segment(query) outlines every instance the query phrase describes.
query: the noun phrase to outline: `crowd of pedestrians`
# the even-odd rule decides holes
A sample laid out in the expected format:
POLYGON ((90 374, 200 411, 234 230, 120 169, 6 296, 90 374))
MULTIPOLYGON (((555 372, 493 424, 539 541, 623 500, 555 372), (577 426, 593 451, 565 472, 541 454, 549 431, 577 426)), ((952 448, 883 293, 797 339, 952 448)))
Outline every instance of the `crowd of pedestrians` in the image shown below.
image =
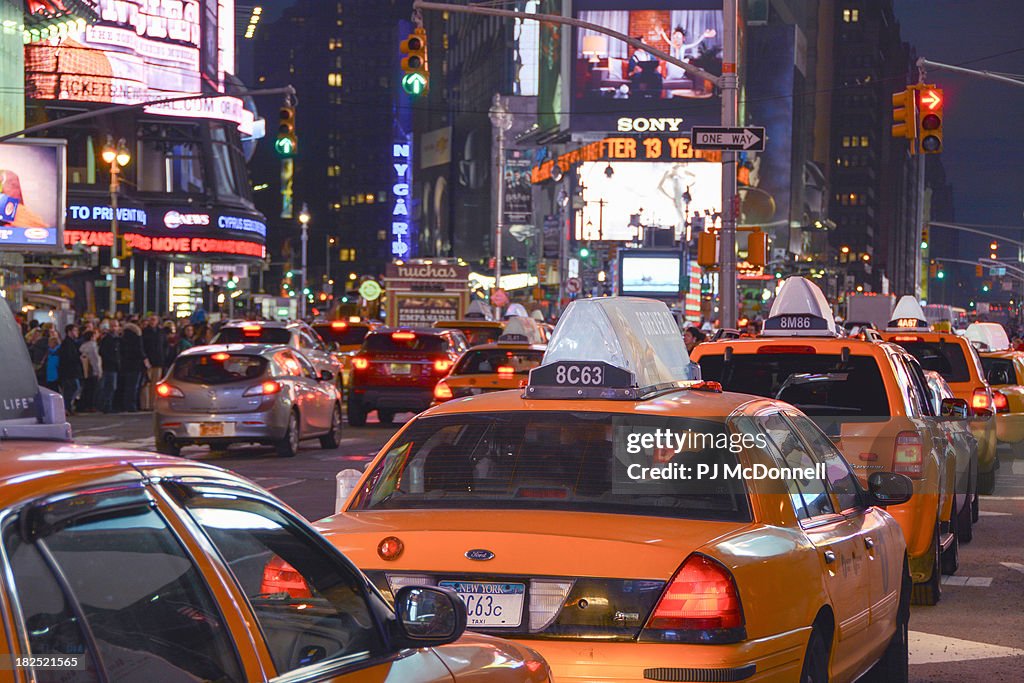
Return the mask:
POLYGON ((155 316, 119 316, 115 318, 86 317, 59 330, 51 323, 40 324, 34 320, 25 325, 25 340, 40 384, 62 393, 68 414, 83 412, 133 412, 152 409, 155 386, 178 353, 195 345, 208 343, 212 330, 203 322, 165 320, 155 316))

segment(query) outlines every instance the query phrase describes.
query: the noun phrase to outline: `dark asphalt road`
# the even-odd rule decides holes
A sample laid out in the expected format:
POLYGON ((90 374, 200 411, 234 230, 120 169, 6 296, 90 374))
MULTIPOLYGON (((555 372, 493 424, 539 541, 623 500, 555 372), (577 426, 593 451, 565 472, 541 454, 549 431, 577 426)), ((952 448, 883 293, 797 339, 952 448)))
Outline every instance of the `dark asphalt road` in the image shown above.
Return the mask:
MULTIPOLYGON (((911 626, 911 680, 915 683, 951 683, 957 681, 995 683, 1024 681, 1024 459, 1016 460, 1004 453, 995 496, 983 498, 981 518, 972 543, 961 547, 959 572, 947 578, 941 603, 934 607, 913 607, 911 626)), ((305 442, 297 458, 282 460, 268 447, 238 446, 217 454, 202 447, 185 449, 183 456, 226 467, 261 484, 309 519, 315 520, 334 513, 336 473, 345 468, 363 468, 397 428, 378 424, 371 419, 365 428, 345 428, 343 443, 336 451, 323 451, 316 440, 305 442)), ((148 413, 108 415, 82 415, 72 418, 76 441, 83 444, 149 450, 153 447, 151 417, 148 413)))

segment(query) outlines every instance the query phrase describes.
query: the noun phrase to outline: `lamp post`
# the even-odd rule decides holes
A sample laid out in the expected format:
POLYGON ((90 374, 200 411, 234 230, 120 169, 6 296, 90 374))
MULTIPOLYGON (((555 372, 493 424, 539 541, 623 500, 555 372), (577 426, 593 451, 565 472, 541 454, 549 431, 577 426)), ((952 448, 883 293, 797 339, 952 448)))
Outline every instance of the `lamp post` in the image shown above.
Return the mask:
MULTIPOLYGON (((131 158, 125 138, 120 138, 115 146, 112 137, 108 135, 106 143, 101 154, 103 160, 110 165, 110 199, 112 212, 111 217, 111 230, 113 239, 111 249, 111 268, 116 269, 120 267, 120 262, 118 244, 118 206, 117 201, 120 184, 119 180, 121 169, 129 163, 131 158)), ((112 317, 116 311, 117 301, 117 274, 111 271, 109 289, 109 313, 112 317)))
POLYGON ((311 217, 309 212, 308 205, 304 202, 299 216, 299 220, 301 227, 301 270, 302 286, 300 293, 298 312, 298 317, 303 320, 306 316, 307 296, 306 290, 308 287, 307 262, 308 240, 308 226, 311 217))
MULTIPOLYGON (((504 175, 505 133, 511 128, 513 121, 511 112, 506 107, 500 94, 495 93, 493 103, 489 111, 490 121, 497 134, 497 147, 495 165, 495 179, 498 187, 495 194, 497 207, 496 216, 495 245, 495 290, 500 289, 500 283, 502 267, 502 237, 504 226, 504 198, 505 190, 504 175)), ((495 306, 495 312, 496 318, 501 319, 501 306, 495 306)))

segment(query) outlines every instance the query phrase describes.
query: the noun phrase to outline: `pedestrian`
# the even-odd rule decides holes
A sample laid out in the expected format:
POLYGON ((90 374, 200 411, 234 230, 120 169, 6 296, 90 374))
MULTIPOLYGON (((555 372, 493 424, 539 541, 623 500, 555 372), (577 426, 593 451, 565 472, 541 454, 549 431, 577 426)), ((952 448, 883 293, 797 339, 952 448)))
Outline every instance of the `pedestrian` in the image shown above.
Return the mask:
POLYGON ((175 356, 192 347, 195 345, 195 329, 193 325, 189 324, 185 324, 181 331, 175 346, 175 356))
POLYGON ((82 385, 82 394, 79 402, 80 412, 96 412, 99 405, 99 389, 103 371, 102 360, 99 354, 98 344, 95 339, 96 333, 92 330, 87 330, 81 334, 81 343, 79 348, 83 363, 84 377, 82 385))
POLYGON ((148 384, 141 393, 141 410, 152 410, 155 397, 155 387, 160 381, 166 361, 167 349, 167 333, 161 324, 159 317, 152 314, 146 321, 145 326, 142 330, 142 339, 145 356, 148 361, 146 375, 148 384))
POLYGON ((148 366, 142 339, 142 331, 136 323, 129 322, 124 325, 120 343, 120 365, 123 407, 126 412, 137 412, 139 408, 139 397, 143 375, 148 366))
POLYGON ((75 324, 70 324, 65 327, 65 336, 58 349, 58 378, 61 392, 64 398, 65 410, 70 415, 75 415, 76 403, 81 393, 81 383, 84 377, 84 370, 78 341, 79 329, 75 324))
POLYGON ((687 352, 691 353, 696 346, 706 340, 706 335, 697 326, 688 326, 684 332, 683 337, 687 352))
POLYGON ((102 335, 98 344, 98 348, 102 369, 102 373, 99 392, 98 408, 105 413, 113 413, 118 380, 121 371, 120 328, 117 320, 102 322, 101 327, 102 335))

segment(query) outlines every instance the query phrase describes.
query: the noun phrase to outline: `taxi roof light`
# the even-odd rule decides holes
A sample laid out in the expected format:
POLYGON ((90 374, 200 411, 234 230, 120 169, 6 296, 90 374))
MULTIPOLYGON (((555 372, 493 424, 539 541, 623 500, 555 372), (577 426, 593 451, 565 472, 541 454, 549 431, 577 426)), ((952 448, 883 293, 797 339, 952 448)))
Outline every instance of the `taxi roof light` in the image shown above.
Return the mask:
POLYGON ((733 576, 726 567, 705 555, 695 554, 689 556, 667 585, 644 629, 675 632, 696 631, 700 633, 702 642, 736 642, 745 638, 744 617, 739 595, 733 576))
POLYGON ((887 325, 887 331, 894 332, 912 331, 923 332, 931 332, 931 327, 923 310, 918 300, 913 295, 904 295, 897 303, 892 314, 892 318, 887 325))
POLYGON ((1011 344, 1004 327, 1000 323, 982 322, 976 322, 969 325, 966 329, 964 336, 970 341, 975 344, 984 344, 986 351, 1002 351, 1011 349, 1011 344))
POLYGON ((792 276, 784 281, 763 325, 762 337, 840 337, 830 305, 819 287, 807 279, 799 276, 792 276))

